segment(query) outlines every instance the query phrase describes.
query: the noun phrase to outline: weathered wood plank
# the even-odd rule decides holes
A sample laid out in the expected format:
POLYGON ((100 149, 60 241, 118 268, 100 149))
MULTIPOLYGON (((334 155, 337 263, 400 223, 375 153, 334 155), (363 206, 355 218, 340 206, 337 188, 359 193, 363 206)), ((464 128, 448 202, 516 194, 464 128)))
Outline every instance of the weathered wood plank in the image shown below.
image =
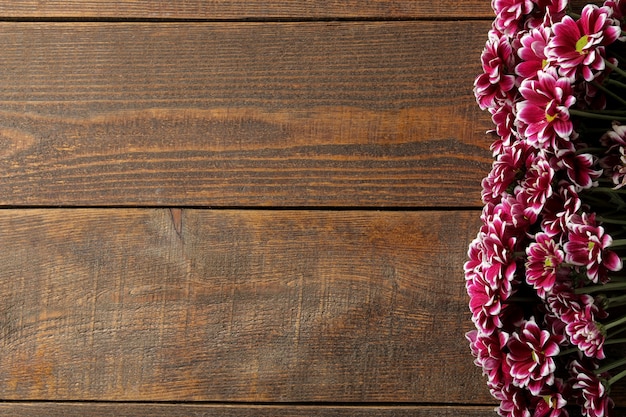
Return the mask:
POLYGON ((194 416, 247 417, 251 416, 260 417, 299 417, 303 416, 320 417, 456 417, 481 417, 496 416, 492 407, 486 406, 358 406, 280 405, 187 404, 89 403, 0 403, 0 415, 18 415, 24 417, 36 416, 59 417, 69 417, 76 416, 97 417, 114 416, 125 417, 146 416, 163 417, 194 416))
POLYGON ((0 211, 0 266, 0 395, 3 400, 206 401, 298 402, 302 401, 347 402, 490 403, 490 398, 479 370, 473 365, 463 333, 471 328, 461 267, 468 243, 478 226, 478 212, 260 211, 235 211, 185 210, 173 217, 168 209, 16 209, 0 211))
POLYGON ((129 417, 144 416, 163 417, 196 416, 210 417, 214 416, 227 417, 300 417, 304 416, 319 417, 402 417, 496 417, 493 407, 477 406, 334 406, 302 405, 298 406, 286 405, 264 405, 200 404, 178 404, 88 403, 0 403, 0 415, 18 415, 22 417, 38 416, 61 417, 83 416, 88 417, 129 417))
POLYGON ((0 17, 25 18, 84 18, 201 19, 281 19, 344 18, 377 18, 381 19, 400 18, 449 18, 480 17, 491 18, 490 2, 486 0, 465 0, 461 1, 447 0, 432 2, 425 0, 312 0, 274 0, 270 1, 252 0, 209 1, 201 0, 172 1, 100 0, 48 0, 44 2, 36 0, 13 0, 0 5, 0 17))
MULTIPOLYGON (((476 18, 492 19, 494 15, 489 0, 443 0, 435 2, 424 0, 276 0, 269 1, 253 0, 239 0, 217 1, 193 0, 164 2, 153 0, 138 1, 134 0, 48 0, 44 2, 37 0, 14 0, 0 5, 0 18, 29 18, 130 19, 205 19, 209 20, 226 19, 325 19, 333 18, 366 19, 416 19, 449 18, 453 19, 476 18)), ((578 9, 590 1, 582 0, 571 0, 574 10, 578 9)))
POLYGON ((0 41, 4 48, 0 83, 0 205, 114 205, 435 207, 480 205, 480 182, 491 162, 485 130, 492 128, 488 115, 479 111, 472 95, 472 82, 479 69, 479 57, 488 30, 489 22, 416 22, 220 23, 115 24, 107 23, 0 23, 0 41))

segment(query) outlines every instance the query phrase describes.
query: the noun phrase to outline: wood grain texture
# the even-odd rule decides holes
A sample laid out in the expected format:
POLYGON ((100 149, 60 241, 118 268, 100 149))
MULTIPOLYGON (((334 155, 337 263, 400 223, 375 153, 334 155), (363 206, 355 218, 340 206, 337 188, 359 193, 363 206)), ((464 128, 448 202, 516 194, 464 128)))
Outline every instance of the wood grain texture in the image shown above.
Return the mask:
POLYGON ((181 1, 133 0, 48 0, 44 2, 37 0, 13 0, 0 5, 0 17, 25 18, 95 18, 186 19, 298 19, 355 18, 383 19, 414 18, 451 18, 476 17, 492 18, 489 0, 465 0, 461 1, 447 0, 432 2, 425 0, 276 0, 269 1, 257 0, 234 0, 222 1, 188 0, 181 1))
POLYGON ((164 417, 179 417, 183 416, 208 417, 218 416, 225 417, 367 417, 496 417, 492 406, 370 406, 278 405, 243 405, 221 404, 201 405, 195 404, 143 404, 123 403, 119 404, 101 403, 92 403, 88 404, 80 403, 5 403, 0 405, 0 415, 18 415, 22 417, 39 417, 43 415, 47 417, 137 417, 141 416, 164 417))
POLYGON ((472 95, 472 82, 479 69, 479 59, 489 22, 415 22, 225 23, 0 23, 3 60, 0 82, 0 205, 27 205, 270 206, 435 207, 480 206, 480 181, 490 168, 491 158, 485 131, 492 128, 488 115, 479 111, 472 95))
POLYGON ((472 363, 464 333, 471 328, 462 274, 466 246, 478 226, 478 212, 256 211, 182 210, 180 233, 168 209, 15 209, 0 211, 0 265, 0 394, 2 400, 88 400, 109 401, 396 402, 489 404, 491 400, 480 372, 472 363))

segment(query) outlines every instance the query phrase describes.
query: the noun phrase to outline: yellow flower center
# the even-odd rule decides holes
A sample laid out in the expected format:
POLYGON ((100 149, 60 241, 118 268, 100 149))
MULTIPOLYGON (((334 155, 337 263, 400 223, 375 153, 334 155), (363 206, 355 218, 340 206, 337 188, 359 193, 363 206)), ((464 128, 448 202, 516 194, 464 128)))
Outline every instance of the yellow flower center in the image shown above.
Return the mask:
POLYGON ((583 35, 576 43, 575 48, 576 51, 581 54, 585 53, 587 52, 583 52, 583 48, 587 45, 588 41, 588 37, 587 35, 583 35))
POLYGON ((588 243, 588 250, 591 251, 594 249, 595 245, 595 243, 591 241, 589 242, 588 243))
POLYGON ((550 408, 556 409, 557 407, 557 399, 552 396, 548 395, 544 395, 546 396, 543 396, 544 401, 547 403, 550 408))
POLYGON ((554 265, 551 258, 546 258, 544 262, 544 267, 547 268, 552 268, 554 265))
POLYGON ((539 357, 535 351, 532 351, 531 355, 534 362, 539 363, 540 360, 539 357))
POLYGON ((547 121, 550 123, 557 119, 557 115, 552 115, 546 112, 545 116, 547 121))

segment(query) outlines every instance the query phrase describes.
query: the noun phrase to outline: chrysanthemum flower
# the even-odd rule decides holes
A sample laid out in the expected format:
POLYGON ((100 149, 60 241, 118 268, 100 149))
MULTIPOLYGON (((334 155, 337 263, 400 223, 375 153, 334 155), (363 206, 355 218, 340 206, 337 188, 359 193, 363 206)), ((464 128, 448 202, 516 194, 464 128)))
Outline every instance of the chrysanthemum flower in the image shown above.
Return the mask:
POLYGON ((493 396, 501 402, 496 410, 499 415, 503 417, 531 417, 533 408, 532 399, 527 391, 512 384, 508 384, 499 390, 490 390, 493 396))
POLYGON ((545 49, 552 35, 551 28, 546 26, 540 26, 525 33, 520 39, 520 46, 517 50, 517 54, 521 60, 515 68, 515 73, 523 79, 534 78, 540 70, 544 69, 549 63, 548 59, 545 53, 545 49))
POLYGON ((500 389, 511 381, 509 373, 509 367, 506 361, 506 344, 508 340, 508 333, 501 331, 497 331, 490 335, 486 335, 475 330, 467 333, 466 337, 469 342, 472 353, 475 358, 474 363, 482 369, 484 375, 487 375, 489 388, 494 389, 500 389))
POLYGON ((571 182, 575 187, 577 191, 590 188, 598 185, 595 181, 600 177, 603 171, 594 169, 595 161, 593 156, 588 153, 578 153, 568 149, 560 149, 555 152, 557 167, 565 171, 571 182))
POLYGON ((600 160, 600 165, 607 170, 607 176, 610 176, 615 185, 614 189, 619 189, 626 185, 626 148, 622 146, 618 146, 617 152, 606 156, 600 160))
POLYGON ((566 327, 566 332, 570 338, 571 343, 579 348, 584 355, 591 358, 601 359, 605 358, 604 349, 605 336, 599 324, 593 320, 588 320, 582 316, 579 320, 569 323, 566 327))
POLYGON ((514 64, 514 54, 508 38, 492 30, 489 32, 489 36, 484 49, 481 55, 483 73, 476 78, 474 85, 474 92, 477 102, 482 110, 495 107, 498 101, 506 99, 506 93, 514 87, 515 83, 515 76, 511 74, 514 64))
POLYGON ((623 21, 626 16, 626 1, 622 0, 606 0, 603 5, 611 10, 611 18, 615 20, 615 24, 622 26, 622 34, 619 39, 620 41, 624 42, 626 41, 626 37, 623 30, 626 26, 626 22, 623 21))
POLYGON ((554 17, 557 14, 565 11, 568 5, 569 1, 567 0, 533 0, 537 7, 539 11, 545 14, 548 14, 554 17))
POLYGON ((566 283, 557 283, 552 291, 546 295, 546 305, 550 311, 558 317, 562 322, 565 325, 583 320, 593 320, 597 317, 604 317, 605 313, 595 302, 594 298, 588 294, 576 294, 570 284, 566 283))
POLYGON ((470 258, 464 265, 467 292, 470 296, 469 308, 472 313, 472 319, 478 329, 485 335, 492 334, 497 328, 501 328, 503 324, 501 316, 504 307, 503 302, 512 294, 515 269, 515 263, 511 252, 515 241, 513 237, 507 236, 506 223, 500 220, 498 214, 492 216, 493 222, 485 226, 485 230, 481 230, 470 246, 468 253, 470 258))
POLYGON ((551 291, 555 283, 558 269, 564 258, 563 252, 558 248, 558 244, 551 239, 550 236, 544 233, 538 233, 535 237, 535 241, 529 244, 526 250, 527 255, 526 270, 526 279, 527 283, 537 290, 537 294, 544 299, 546 292, 551 291))
POLYGON ((612 415, 611 411, 614 405, 601 379, 592 370, 585 367, 578 361, 574 360, 570 366, 570 373, 573 377, 574 381, 573 388, 580 390, 583 401, 582 411, 584 416, 589 417, 606 417, 612 415))
POLYGON ((524 238, 528 232, 529 228, 537 221, 538 215, 532 210, 528 210, 527 206, 512 195, 505 194, 498 206, 500 209, 508 214, 507 222, 510 222, 510 230, 512 234, 518 238, 524 238))
POLYGON ((511 367, 510 371, 515 386, 526 387, 533 395, 537 396, 545 385, 552 385, 554 381, 554 373, 556 366, 553 358, 560 352, 559 346, 554 337, 546 330, 542 330, 531 316, 530 320, 525 321, 520 331, 512 334, 507 345, 510 351, 506 358, 508 363, 511 367))
POLYGON ((608 281, 607 271, 619 271, 622 267, 622 262, 620 257, 614 252, 608 249, 612 242, 612 237, 608 234, 606 234, 603 227, 597 225, 595 221, 595 216, 584 213, 581 215, 576 215, 571 218, 568 227, 569 230, 568 239, 564 246, 566 261, 570 264, 585 267, 587 276, 590 280, 595 283, 608 281))
POLYGON ((553 194, 552 183, 555 173, 544 155, 539 153, 533 161, 520 185, 516 187, 514 191, 517 199, 525 204, 528 210, 537 214, 541 211, 547 200, 553 194))
POLYGON ((551 26, 555 22, 560 21, 565 14, 570 0, 532 0, 535 5, 534 9, 522 24, 525 29, 534 29, 543 26, 551 26))
POLYGON ((626 126, 618 122, 613 122, 612 125, 611 130, 608 130, 600 139, 603 146, 611 147, 618 146, 626 146, 626 126))
POLYGON ((535 397, 535 410, 531 417, 568 417, 569 414, 566 408, 567 404, 568 404, 563 395, 565 389, 565 385, 561 379, 555 379, 554 385, 548 389, 543 390, 538 397, 535 397))
POLYGON ((532 0, 492 0, 492 7, 496 15, 494 22, 494 27, 504 34, 511 36, 515 34, 519 29, 521 20, 532 11, 534 6, 532 0))
POLYGON ((496 158, 492 164, 492 168, 488 175, 482 180, 482 189, 481 194, 483 203, 498 203, 500 199, 510 185, 511 186, 516 178, 522 171, 525 166, 525 162, 527 155, 525 147, 520 144, 515 144, 511 146, 504 148, 501 154, 496 158))
POLYGON ((618 20, 623 19, 626 15, 626 1, 622 0, 608 0, 604 2, 604 6, 609 8, 611 11, 611 17, 618 20))
POLYGON ((574 186, 566 181, 560 181, 557 186, 556 192, 550 197, 544 206, 543 218, 541 224, 542 230, 550 236, 557 239, 567 231, 567 224, 569 224, 571 217, 581 208, 582 203, 574 186))
POLYGON ((504 152, 506 148, 513 146, 520 138, 514 124, 515 119, 514 110, 514 99, 508 97, 497 102, 494 107, 490 108, 491 118, 496 128, 493 132, 496 139, 492 143, 490 149, 492 150, 494 157, 504 152))
POLYGON ((547 46, 546 55, 559 67, 559 72, 562 76, 573 78, 579 72, 586 81, 593 81, 596 72, 603 71, 605 67, 604 59, 605 53, 604 46, 616 42, 622 30, 610 17, 611 10, 607 7, 599 7, 590 3, 583 8, 580 19, 576 21, 569 16, 565 16, 561 21, 553 26, 554 35, 547 46))
POLYGON ((537 79, 525 79, 519 88, 520 93, 525 100, 519 102, 516 107, 520 133, 524 136, 529 143, 539 148, 553 147, 557 136, 567 140, 573 132, 573 125, 570 119, 569 110, 576 100, 573 94, 570 81, 566 78, 559 76, 554 68, 549 67, 537 73, 537 79))
POLYGON ((514 249, 516 241, 516 237, 511 234, 509 224, 497 213, 494 213, 490 218, 489 222, 482 227, 483 232, 482 236, 484 269, 483 270, 485 278, 492 288, 500 290, 504 299, 512 292, 512 283, 515 278, 516 264, 514 254, 514 249))
POLYGON ((476 326, 483 334, 488 335, 493 334, 497 328, 502 328, 502 321, 500 315, 503 308, 501 297, 501 292, 492 288, 482 274, 478 273, 473 273, 471 279, 466 280, 466 289, 470 299, 469 307, 472 314, 472 320, 476 326))

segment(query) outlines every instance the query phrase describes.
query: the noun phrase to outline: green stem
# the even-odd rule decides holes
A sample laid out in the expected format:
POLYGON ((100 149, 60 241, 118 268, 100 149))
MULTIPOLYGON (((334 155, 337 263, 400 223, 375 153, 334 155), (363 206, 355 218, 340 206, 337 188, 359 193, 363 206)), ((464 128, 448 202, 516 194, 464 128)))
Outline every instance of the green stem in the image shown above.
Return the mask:
POLYGON ((606 83, 613 86, 626 89, 626 84, 612 79, 608 79, 604 82, 606 83))
POLYGON ((616 330, 611 333, 607 334, 606 339, 611 339, 617 335, 625 331, 626 331, 626 327, 622 327, 624 328, 618 329, 616 330))
MULTIPOLYGON (((575 152, 577 155, 589 153, 596 155, 596 151, 598 153, 602 153, 606 152, 609 148, 601 147, 586 147, 588 148, 583 148, 579 149, 575 152)), ((606 129, 602 129, 602 131, 606 132, 606 129)), ((607 180, 610 181, 612 180, 607 180)))
POLYGON ((599 368, 595 370, 595 374, 599 375, 610 370, 621 366, 626 365, 626 358, 623 358, 619 360, 599 368))
POLYGON ((611 386, 621 379, 626 376, 626 370, 621 371, 621 372, 614 376, 608 381, 608 385, 611 386))
POLYGON ((600 216, 597 216, 596 218, 599 222, 611 224, 626 225, 626 220, 622 220, 612 219, 600 216))
POLYGON ((626 304, 626 294, 621 296, 610 298, 608 298, 609 305, 607 307, 612 308, 626 304))
POLYGON ((589 294, 597 292, 617 290, 626 289, 626 282, 613 282, 602 285, 595 285, 584 287, 574 289, 575 294, 589 294))
POLYGON ((626 239, 617 239, 612 241, 611 245, 609 245, 609 247, 614 248, 624 246, 626 246, 626 239))
POLYGON ((570 115, 575 116, 586 118, 596 119, 600 120, 617 121, 626 121, 626 116, 615 116, 604 114, 597 113, 575 109, 568 109, 570 115))
POLYGON ((626 105, 626 101, 621 97, 602 85, 596 82, 593 82, 592 85, 604 92, 606 95, 611 97, 617 101, 624 105, 626 105))
POLYGON ((558 352, 560 353, 556 356, 562 356, 567 355, 573 353, 579 352, 579 351, 578 347, 573 347, 568 349, 558 352))
POLYGON ((624 71, 616 65, 615 65, 608 60, 606 58, 604 61, 606 66, 613 70, 614 71, 621 76, 626 78, 626 72, 624 71))
POLYGON ((612 322, 603 325, 605 331, 622 324, 626 323, 626 316, 612 322))
POLYGON ((602 192, 612 194, 626 194, 626 189, 616 189, 605 187, 593 187, 595 188, 590 188, 585 191, 590 192, 602 192))
POLYGON ((605 345, 617 344, 626 343, 626 338, 623 338, 619 339, 607 340, 604 342, 604 346, 605 345))
POLYGON ((611 283, 618 282, 626 282, 626 276, 620 275, 613 275, 615 276, 611 276, 611 283))

